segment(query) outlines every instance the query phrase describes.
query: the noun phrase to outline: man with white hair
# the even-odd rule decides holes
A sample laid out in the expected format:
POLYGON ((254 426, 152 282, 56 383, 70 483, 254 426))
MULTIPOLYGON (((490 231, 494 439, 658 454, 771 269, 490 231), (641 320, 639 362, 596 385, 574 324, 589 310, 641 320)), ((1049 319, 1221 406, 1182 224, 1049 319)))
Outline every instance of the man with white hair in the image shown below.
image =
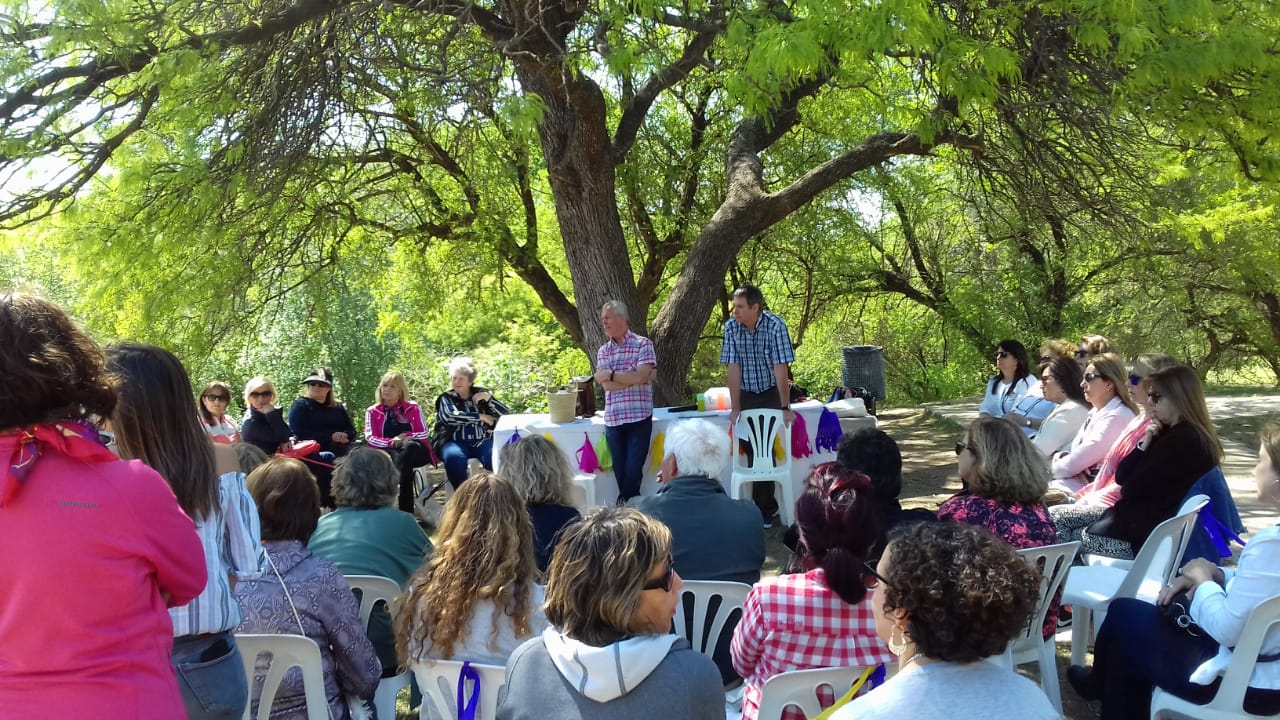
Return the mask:
POLYGON ((604 304, 601 311, 602 326, 609 340, 598 350, 595 377, 605 391, 605 433, 619 490, 619 504, 639 495, 644 465, 651 441, 653 405, 652 381, 656 374, 656 355, 652 341, 630 331, 626 306, 614 299, 604 304))
MULTIPOLYGON (((672 535, 672 565, 684 580, 730 581, 753 584, 758 580, 766 556, 765 537, 759 511, 752 501, 731 499, 726 493, 719 478, 729 459, 731 441, 725 430, 701 418, 674 422, 666 431, 665 454, 658 478, 661 486, 656 495, 637 497, 627 504, 668 525, 672 535)), ((729 643, 742 611, 736 609, 726 624, 712 654, 726 687, 732 687, 742 681, 733 669, 729 643)))

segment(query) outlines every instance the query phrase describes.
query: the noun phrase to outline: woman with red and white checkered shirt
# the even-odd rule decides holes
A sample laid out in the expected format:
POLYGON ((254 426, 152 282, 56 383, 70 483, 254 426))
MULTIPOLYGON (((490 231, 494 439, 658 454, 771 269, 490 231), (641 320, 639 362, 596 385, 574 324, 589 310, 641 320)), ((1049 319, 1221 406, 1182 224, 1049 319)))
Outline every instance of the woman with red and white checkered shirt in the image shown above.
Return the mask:
MULTIPOLYGON (((831 667, 873 666, 888 662, 894 657, 876 634, 865 563, 878 534, 869 496, 870 478, 845 469, 837 463, 824 463, 814 468, 796 505, 797 523, 800 531, 799 560, 807 572, 766 578, 755 585, 744 604, 743 615, 735 631, 731 647, 735 670, 747 681, 742 708, 742 720, 756 720, 762 685, 772 676, 786 671, 831 667)), ((782 720, 804 720, 796 708, 787 708, 782 720)), ((824 703, 833 700, 829 693, 824 703)))

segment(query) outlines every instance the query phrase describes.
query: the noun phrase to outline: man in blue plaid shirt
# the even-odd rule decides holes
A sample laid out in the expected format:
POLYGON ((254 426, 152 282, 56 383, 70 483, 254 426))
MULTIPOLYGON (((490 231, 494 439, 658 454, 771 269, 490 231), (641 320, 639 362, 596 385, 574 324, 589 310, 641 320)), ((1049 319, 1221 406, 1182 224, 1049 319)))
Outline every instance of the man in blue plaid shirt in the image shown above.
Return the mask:
MULTIPOLYGON (((732 404, 731 425, 736 423, 740 411, 747 409, 782 409, 788 426, 794 421, 794 413, 790 410, 788 372, 789 364, 794 361, 794 351, 786 325, 778 316, 765 310, 762 292, 757 287, 745 285, 734 291, 732 317, 724 323, 720 362, 727 365, 727 375, 732 404)), ((753 485, 753 498, 764 517, 764 527, 771 527, 778 509, 773 482, 760 482, 753 485)))

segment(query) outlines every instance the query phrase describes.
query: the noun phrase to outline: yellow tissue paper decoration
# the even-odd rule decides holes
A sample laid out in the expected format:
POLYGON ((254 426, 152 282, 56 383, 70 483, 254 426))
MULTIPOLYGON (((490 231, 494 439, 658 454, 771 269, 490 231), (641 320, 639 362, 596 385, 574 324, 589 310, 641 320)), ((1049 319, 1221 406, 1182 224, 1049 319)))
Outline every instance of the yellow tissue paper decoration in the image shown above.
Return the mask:
POLYGON ((664 447, 665 437, 664 433, 659 432, 654 437, 651 445, 650 454, 653 471, 656 473, 660 468, 665 456, 664 447))

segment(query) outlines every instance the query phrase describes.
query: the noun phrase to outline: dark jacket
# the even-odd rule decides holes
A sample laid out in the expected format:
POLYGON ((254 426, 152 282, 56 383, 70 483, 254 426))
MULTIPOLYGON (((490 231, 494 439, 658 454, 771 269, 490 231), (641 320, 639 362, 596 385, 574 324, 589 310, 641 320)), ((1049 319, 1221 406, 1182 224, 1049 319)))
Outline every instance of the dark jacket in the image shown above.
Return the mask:
POLYGON ((683 579, 729 581, 752 584, 758 581, 766 553, 764 533, 759 510, 750 500, 735 500, 729 498, 718 480, 699 476, 681 476, 668 481, 656 495, 632 498, 627 505, 665 523, 672 532, 674 565, 683 579))
POLYGON ((288 415, 288 425, 297 440, 314 440, 320 443, 322 450, 343 454, 350 445, 335 445, 332 440, 333 432, 346 432, 349 440, 354 442, 358 437, 351 419, 344 405, 340 403, 330 406, 322 405, 309 398, 299 397, 291 405, 288 415))
POLYGON ((277 407, 264 414, 251 407, 246 410, 241 426, 241 435, 243 442, 257 446, 269 455, 273 455, 280 444, 289 441, 292 433, 289 427, 285 422, 282 409, 277 407))
POLYGON ((554 547, 558 541, 560 532, 567 526, 580 519, 581 515, 577 509, 570 506, 550 504, 531 504, 528 508, 533 527, 535 556, 539 572, 546 572, 554 547))
POLYGON ((1092 534, 1106 536, 1128 541, 1136 554, 1156 525, 1174 515, 1194 483, 1218 464, 1206 438, 1188 422, 1181 422, 1157 435, 1145 450, 1135 449, 1117 464, 1115 479, 1122 489, 1120 499, 1088 530, 1092 534))

